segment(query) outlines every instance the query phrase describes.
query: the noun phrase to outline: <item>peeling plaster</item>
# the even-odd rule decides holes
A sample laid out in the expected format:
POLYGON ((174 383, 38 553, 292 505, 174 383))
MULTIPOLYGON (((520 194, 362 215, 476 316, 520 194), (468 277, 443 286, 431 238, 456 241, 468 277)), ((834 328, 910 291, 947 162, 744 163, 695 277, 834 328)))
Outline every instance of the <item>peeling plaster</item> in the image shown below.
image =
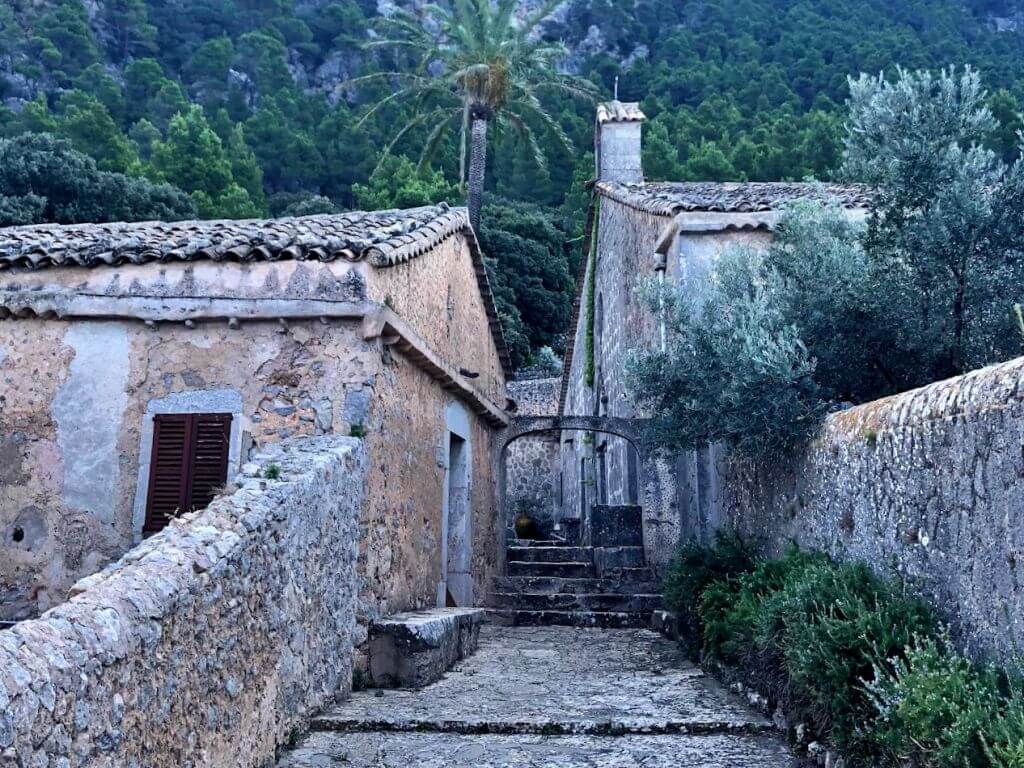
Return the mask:
POLYGON ((58 391, 50 410, 57 425, 57 441, 64 467, 62 499, 69 508, 94 514, 105 523, 112 523, 117 501, 119 470, 118 440, 127 403, 126 389, 129 372, 129 342, 125 326, 113 322, 70 326, 64 337, 64 343, 75 351, 67 379, 58 391))

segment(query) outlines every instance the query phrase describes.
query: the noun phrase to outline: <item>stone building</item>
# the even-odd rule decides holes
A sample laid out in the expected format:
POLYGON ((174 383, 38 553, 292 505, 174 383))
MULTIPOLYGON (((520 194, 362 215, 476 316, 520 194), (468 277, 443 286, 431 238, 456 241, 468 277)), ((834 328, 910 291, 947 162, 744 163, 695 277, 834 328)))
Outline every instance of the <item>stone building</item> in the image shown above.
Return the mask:
MULTIPOLYGON (((864 217, 869 196, 862 187, 797 183, 681 183, 644 181, 641 164, 642 113, 637 105, 613 102, 598 106, 595 135, 597 170, 594 198, 598 224, 591 260, 578 283, 577 307, 567 349, 560 401, 561 414, 632 418, 641 417, 628 394, 625 369, 628 352, 663 345, 665 330, 656 314, 648 308, 636 290, 644 279, 667 281, 688 292, 699 291, 716 256, 733 245, 767 245, 782 208, 795 201, 812 200, 840 205, 854 216, 864 217)), ((560 517, 571 518, 588 514, 594 505, 633 505, 643 503, 645 497, 660 499, 660 504, 644 506, 643 517, 645 543, 651 564, 662 564, 673 553, 680 537, 700 528, 715 511, 718 491, 713 471, 715 446, 661 464, 656 477, 642 478, 635 448, 621 438, 597 433, 582 436, 562 434, 560 517), (651 483, 661 486, 656 494, 649 493, 651 483)))
POLYGON ((493 430, 505 426, 507 356, 479 248, 464 209, 439 207, 252 221, 55 225, 0 229, 0 349, 0 619, 24 619, 63 601, 72 582, 103 567, 182 511, 203 506, 233 479, 252 451, 285 438, 334 434, 363 437, 368 458, 359 530, 362 612, 369 617, 429 604, 472 604, 499 565, 501 529, 491 468, 493 430))
MULTIPOLYGON (((560 473, 556 469, 560 442, 557 432, 525 436, 507 445, 501 466, 506 473, 505 496, 504 503, 508 538, 515 538, 515 519, 520 514, 529 515, 536 525, 536 534, 541 538, 550 538, 557 516, 557 500, 559 496, 560 473)), ((546 376, 541 378, 521 378, 507 383, 509 397, 515 404, 515 417, 553 416, 557 414, 561 378, 546 376)))

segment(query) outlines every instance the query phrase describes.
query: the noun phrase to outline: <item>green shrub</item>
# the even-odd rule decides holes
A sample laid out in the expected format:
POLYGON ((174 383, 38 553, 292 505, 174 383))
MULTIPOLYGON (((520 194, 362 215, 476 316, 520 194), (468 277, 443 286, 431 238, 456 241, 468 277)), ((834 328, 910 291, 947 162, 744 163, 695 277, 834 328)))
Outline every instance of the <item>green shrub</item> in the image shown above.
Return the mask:
POLYGON ((729 579, 754 569, 753 554, 735 531, 717 533, 713 547, 707 547, 691 542, 683 547, 668 569, 663 585, 663 592, 667 606, 682 616, 696 617, 701 596, 705 588, 713 582, 729 579))
POLYGON ((1024 768, 1024 701, 1018 691, 1013 697, 1003 714, 991 721, 982 737, 986 756, 994 768, 1024 768))
POLYGON ((714 592, 709 588, 701 602, 700 615, 705 650, 709 656, 725 661, 737 663, 755 654, 754 642, 759 627, 763 622, 763 610, 766 602, 787 584, 798 580, 803 572, 814 564, 826 561, 824 555, 803 552, 794 548, 782 558, 760 561, 754 570, 739 577, 734 585, 719 584, 714 592))
POLYGON ((1024 687, 993 667, 975 665, 952 647, 945 631, 940 634, 929 607, 861 564, 835 564, 826 555, 791 549, 783 558, 759 560, 751 570, 750 553, 735 536, 721 537, 711 549, 689 545, 681 551, 665 582, 666 597, 675 610, 697 612, 706 657, 736 665, 795 720, 805 722, 844 753, 850 766, 882 768, 1024 768, 1024 687))
POLYGON ((792 695, 803 715, 822 731, 830 730, 836 743, 848 742, 856 727, 873 713, 862 682, 870 678, 876 666, 899 655, 914 638, 933 629, 930 612, 921 601, 902 596, 864 565, 838 565, 824 561, 810 566, 766 602, 760 616, 756 642, 761 651, 781 657, 792 695))
POLYGON ((976 666, 951 648, 947 638, 917 640, 906 651, 906 657, 896 660, 892 668, 877 668, 874 681, 866 687, 877 714, 867 735, 874 749, 886 763, 894 765, 920 765, 932 768, 980 768, 991 764, 986 755, 986 733, 990 734, 993 764, 1007 766, 1023 766, 1024 724, 1019 709, 1009 717, 996 724, 1005 702, 1001 696, 998 675, 990 668, 976 666))

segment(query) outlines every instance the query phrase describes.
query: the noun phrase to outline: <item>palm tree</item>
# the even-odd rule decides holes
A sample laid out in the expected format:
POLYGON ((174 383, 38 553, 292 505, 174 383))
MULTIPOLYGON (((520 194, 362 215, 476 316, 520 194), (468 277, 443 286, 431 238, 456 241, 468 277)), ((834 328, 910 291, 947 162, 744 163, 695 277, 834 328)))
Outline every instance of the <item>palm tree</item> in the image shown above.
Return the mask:
POLYGON ((569 152, 572 145, 556 120, 548 113, 538 97, 545 92, 592 100, 598 89, 586 79, 558 72, 556 64, 568 54, 563 44, 542 40, 537 27, 563 0, 547 0, 539 10, 521 22, 514 18, 518 0, 451 0, 451 8, 424 5, 425 18, 419 18, 407 10, 399 10, 382 22, 382 38, 368 45, 412 52, 415 64, 409 70, 376 73, 352 80, 387 79, 398 87, 371 107, 360 121, 360 125, 388 104, 404 101, 415 105, 415 116, 394 134, 383 156, 413 129, 429 128, 419 161, 421 169, 429 164, 450 129, 460 127, 460 181, 466 185, 468 164, 468 203, 471 226, 478 229, 485 174, 488 129, 492 122, 498 130, 512 129, 542 167, 546 161, 534 130, 544 130, 569 152))

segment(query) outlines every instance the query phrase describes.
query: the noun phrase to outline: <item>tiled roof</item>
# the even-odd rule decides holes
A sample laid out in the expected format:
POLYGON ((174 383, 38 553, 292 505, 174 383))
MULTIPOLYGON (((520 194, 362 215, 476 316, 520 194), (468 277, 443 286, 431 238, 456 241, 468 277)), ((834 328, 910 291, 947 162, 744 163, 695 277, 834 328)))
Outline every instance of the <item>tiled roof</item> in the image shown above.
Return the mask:
POLYGON ((392 266, 424 253, 449 236, 469 227, 465 210, 441 205, 420 208, 371 212, 356 212, 273 219, 54 225, 38 225, 0 229, 0 270, 17 267, 35 269, 58 266, 89 267, 199 260, 249 262, 285 260, 352 261, 366 260, 378 267, 392 266))
POLYGON ((412 209, 346 213, 272 219, 49 225, 0 228, 0 269, 41 269, 51 267, 97 267, 210 260, 215 261, 256 262, 285 260, 334 261, 365 261, 379 268, 394 266, 426 253, 450 236, 462 231, 467 239, 493 337, 506 374, 511 374, 511 363, 477 238, 470 225, 466 208, 452 208, 443 204, 412 209))
POLYGON ((597 107, 597 124, 603 124, 609 122, 637 122, 645 120, 645 116, 636 102, 623 103, 616 100, 600 103, 597 107))
POLYGON ((716 182, 650 182, 642 184, 625 184, 613 182, 600 182, 595 186, 601 194, 631 207, 654 214, 670 216, 683 212, 753 213, 777 210, 790 203, 805 200, 833 203, 848 209, 865 208, 871 204, 871 191, 867 186, 811 183, 767 182, 720 183, 716 182))

